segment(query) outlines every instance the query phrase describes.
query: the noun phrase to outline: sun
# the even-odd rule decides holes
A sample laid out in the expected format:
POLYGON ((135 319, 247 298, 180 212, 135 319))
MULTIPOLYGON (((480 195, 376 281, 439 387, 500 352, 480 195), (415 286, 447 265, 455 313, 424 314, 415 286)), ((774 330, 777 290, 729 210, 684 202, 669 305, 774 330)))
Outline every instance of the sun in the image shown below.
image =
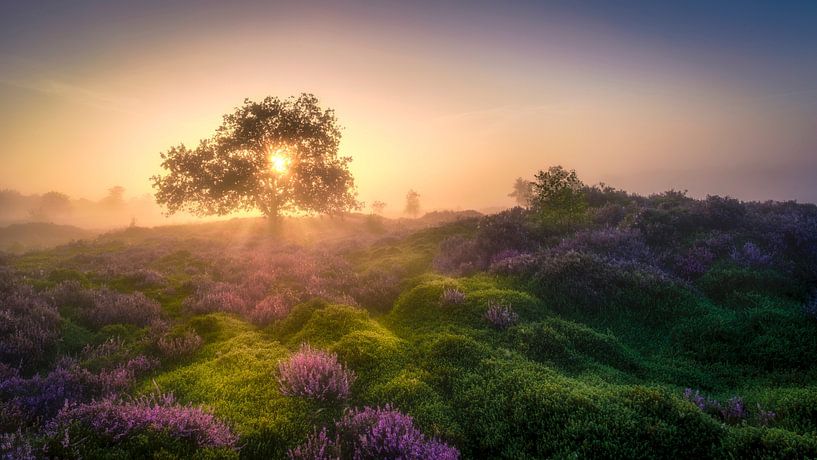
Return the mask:
POLYGON ((277 174, 285 174, 288 172, 291 162, 291 158, 287 153, 285 149, 277 149, 270 154, 269 159, 270 169, 277 174))

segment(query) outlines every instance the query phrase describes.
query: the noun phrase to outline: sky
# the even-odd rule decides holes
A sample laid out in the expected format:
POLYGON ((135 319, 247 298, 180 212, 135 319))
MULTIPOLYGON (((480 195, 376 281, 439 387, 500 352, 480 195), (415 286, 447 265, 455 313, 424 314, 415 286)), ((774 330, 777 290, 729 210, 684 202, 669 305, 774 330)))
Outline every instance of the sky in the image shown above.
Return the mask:
POLYGON ((314 93, 324 106, 333 108, 344 128, 341 154, 350 156, 361 200, 387 202, 386 215, 400 215, 408 188, 420 192, 423 209, 482 209, 511 205, 510 190, 516 177, 527 177, 556 163, 575 170, 586 183, 602 182, 642 194, 685 188, 692 196, 728 195, 747 200, 790 199, 817 203, 817 1, 708 1, 396 2, 86 1, 0 1, 0 186, 34 194, 57 190, 79 198, 100 199, 113 184, 125 187, 128 197, 152 193, 149 177, 159 172, 160 152, 180 143, 192 145, 212 134, 224 115, 247 99, 314 93))

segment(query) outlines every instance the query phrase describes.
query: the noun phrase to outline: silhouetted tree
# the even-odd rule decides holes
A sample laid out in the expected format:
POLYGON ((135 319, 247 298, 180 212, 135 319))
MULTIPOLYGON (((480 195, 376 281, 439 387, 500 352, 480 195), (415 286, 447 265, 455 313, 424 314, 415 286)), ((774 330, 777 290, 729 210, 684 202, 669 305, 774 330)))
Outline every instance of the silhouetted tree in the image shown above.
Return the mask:
POLYGON ((181 145, 161 154, 166 175, 152 176, 158 203, 166 207, 169 215, 183 209, 198 215, 222 215, 241 210, 260 210, 265 216, 276 219, 284 212, 298 211, 308 213, 333 214, 359 208, 353 178, 348 167, 351 158, 337 156, 341 133, 333 109, 322 110, 313 94, 302 94, 283 100, 270 96, 259 102, 247 100, 231 114, 225 115, 223 122, 211 139, 202 140, 194 150, 181 145))
POLYGON ((67 213, 71 210, 71 205, 69 197, 62 193, 53 191, 43 194, 40 198, 38 207, 29 211, 30 217, 34 220, 48 220, 67 213))
POLYGON ((382 214, 386 206, 386 203, 378 200, 376 200, 371 204, 372 212, 373 214, 377 214, 378 215, 382 214))
POLYGON ((514 191, 507 196, 514 198, 518 206, 526 208, 530 206, 532 194, 532 183, 520 177, 516 179, 513 187, 514 191))
POLYGON ((419 199, 420 195, 411 188, 407 193, 406 198, 405 213, 415 217, 419 214, 420 210, 420 203, 419 199))
POLYGON ((100 202, 105 206, 113 208, 120 207, 124 204, 124 196, 125 188, 117 185, 112 187, 108 189, 108 195, 100 202))

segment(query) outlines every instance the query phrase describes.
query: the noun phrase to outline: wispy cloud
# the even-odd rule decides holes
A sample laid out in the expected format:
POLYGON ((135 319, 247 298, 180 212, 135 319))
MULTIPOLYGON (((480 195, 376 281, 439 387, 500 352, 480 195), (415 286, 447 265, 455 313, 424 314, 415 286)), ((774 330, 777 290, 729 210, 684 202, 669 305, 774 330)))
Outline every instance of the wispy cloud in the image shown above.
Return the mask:
POLYGON ((8 86, 62 99, 103 110, 107 110, 125 113, 135 113, 139 105, 139 100, 134 98, 121 96, 69 83, 61 79, 49 78, 12 79, 0 77, 0 85, 8 86))

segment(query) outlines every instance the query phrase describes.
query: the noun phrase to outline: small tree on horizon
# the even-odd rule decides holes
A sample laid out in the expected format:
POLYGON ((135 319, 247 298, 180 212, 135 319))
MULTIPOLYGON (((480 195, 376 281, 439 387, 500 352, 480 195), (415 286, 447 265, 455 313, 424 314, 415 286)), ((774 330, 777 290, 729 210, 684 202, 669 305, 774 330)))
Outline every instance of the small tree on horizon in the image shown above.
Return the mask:
POLYGON ((379 200, 375 200, 371 205, 372 213, 376 215, 382 215, 383 212, 387 204, 384 202, 379 200))
POLYGON ((259 210, 267 217, 276 220, 285 212, 302 212, 308 214, 338 214, 359 208, 353 176, 349 170, 350 158, 337 155, 342 132, 332 109, 322 110, 315 95, 303 93, 299 97, 283 99, 268 97, 259 102, 247 100, 233 112, 223 117, 223 122, 212 138, 202 140, 194 150, 180 144, 161 154, 164 174, 151 177, 156 193, 156 201, 167 209, 167 215, 183 210, 199 216, 228 214, 237 211, 259 210))
POLYGON ((567 170, 560 166, 552 166, 546 171, 539 171, 535 176, 536 181, 531 184, 532 195, 531 200, 531 207, 542 219, 560 225, 568 224, 581 218, 587 207, 587 202, 585 192, 586 185, 579 179, 575 170, 567 170))
POLYGON ((513 192, 507 196, 514 198, 518 206, 525 208, 530 207, 532 196, 532 183, 519 176, 515 181, 513 188, 513 192))
POLYGON ((407 192, 406 199, 405 213, 413 217, 417 217, 420 212, 420 194, 415 191, 415 190, 411 189, 407 192))

